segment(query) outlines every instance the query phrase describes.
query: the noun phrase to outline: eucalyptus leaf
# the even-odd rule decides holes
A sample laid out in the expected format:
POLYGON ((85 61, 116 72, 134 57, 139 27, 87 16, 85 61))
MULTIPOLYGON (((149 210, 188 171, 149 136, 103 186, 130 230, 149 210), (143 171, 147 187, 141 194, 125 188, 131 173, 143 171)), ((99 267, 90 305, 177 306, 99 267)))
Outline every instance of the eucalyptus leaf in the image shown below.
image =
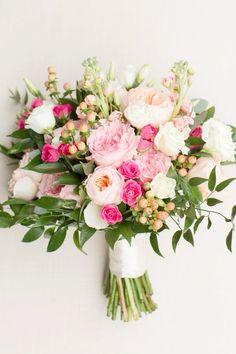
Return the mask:
POLYGON ((60 172, 64 172, 67 171, 67 167, 62 163, 58 162, 53 162, 55 163, 44 163, 33 166, 29 169, 35 172, 47 174, 51 174, 60 172))
POLYGON ((207 181, 207 180, 206 178, 198 177, 194 177, 189 180, 189 184, 192 186, 197 186, 207 181))

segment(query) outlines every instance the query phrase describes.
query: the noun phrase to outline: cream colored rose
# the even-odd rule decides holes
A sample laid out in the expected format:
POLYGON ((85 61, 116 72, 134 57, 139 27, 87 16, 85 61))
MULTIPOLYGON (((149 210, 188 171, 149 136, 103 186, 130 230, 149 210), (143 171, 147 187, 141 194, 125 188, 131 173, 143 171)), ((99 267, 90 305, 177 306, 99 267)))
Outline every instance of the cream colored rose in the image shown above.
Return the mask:
POLYGON ((28 118, 26 122, 26 128, 32 129, 34 131, 40 134, 45 134, 43 133, 51 132, 54 127, 56 123, 55 118, 53 114, 53 105, 45 102, 45 103, 38 107, 34 109, 33 110, 28 118))
POLYGON ((155 196, 156 197, 161 199, 165 199, 169 198, 173 199, 175 197, 175 193, 176 181, 172 178, 167 177, 165 174, 161 173, 160 173, 156 175, 150 184, 151 190, 155 196))

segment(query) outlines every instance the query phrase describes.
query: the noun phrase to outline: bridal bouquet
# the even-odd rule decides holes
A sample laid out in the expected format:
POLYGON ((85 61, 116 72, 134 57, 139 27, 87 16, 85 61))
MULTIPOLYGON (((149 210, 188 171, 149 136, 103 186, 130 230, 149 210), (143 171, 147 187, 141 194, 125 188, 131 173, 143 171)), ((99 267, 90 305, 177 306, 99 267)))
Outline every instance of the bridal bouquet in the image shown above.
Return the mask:
POLYGON ((22 242, 32 242, 43 236, 48 239, 47 252, 53 252, 62 245, 69 229, 73 229, 73 240, 76 247, 83 252, 85 243, 100 230, 104 230, 106 240, 109 247, 109 268, 105 277, 104 291, 108 298, 107 315, 115 320, 118 313, 123 321, 134 320, 157 309, 152 297, 153 292, 147 271, 144 253, 144 242, 149 238, 151 247, 161 257, 158 241, 159 234, 168 228, 169 221, 177 227, 171 239, 174 252, 179 241, 186 241, 194 246, 194 236, 202 220, 207 220, 207 228, 211 228, 211 213, 217 213, 229 226, 229 232, 225 242, 231 252, 236 206, 232 208, 230 217, 210 208, 222 202, 217 195, 235 179, 224 179, 221 165, 235 162, 236 128, 214 118, 215 107, 208 108, 205 100, 188 98, 188 92, 193 73, 187 62, 181 61, 174 64, 171 75, 162 80, 162 90, 156 90, 148 79, 149 67, 145 64, 138 70, 131 66, 127 67, 122 84, 117 80, 113 64, 105 75, 95 58, 89 58, 83 62, 84 72, 82 79, 76 82, 75 88, 66 82, 60 90, 55 69, 51 65, 48 69, 48 79, 45 84, 48 95, 44 95, 29 80, 25 79, 26 90, 23 94, 16 90, 10 95, 21 107, 16 119, 17 129, 9 135, 12 141, 10 148, 0 145, 1 153, 20 161, 9 182, 9 199, 0 205, 0 227, 10 227, 19 223, 27 228, 22 242))

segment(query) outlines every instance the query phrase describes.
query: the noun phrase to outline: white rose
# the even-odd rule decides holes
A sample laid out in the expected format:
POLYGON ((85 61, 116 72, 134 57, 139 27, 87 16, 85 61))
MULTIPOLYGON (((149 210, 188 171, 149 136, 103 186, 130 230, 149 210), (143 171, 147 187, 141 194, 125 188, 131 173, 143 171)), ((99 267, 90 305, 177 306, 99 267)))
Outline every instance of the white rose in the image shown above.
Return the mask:
POLYGON ((175 197, 175 193, 176 181, 172 178, 167 177, 166 175, 162 173, 158 173, 153 179, 151 183, 150 184, 151 190, 157 198, 163 199, 170 198, 172 198, 171 199, 175 197))
POLYGON ((49 103, 44 103, 44 104, 34 109, 33 110, 27 120, 27 123, 26 128, 32 129, 34 131, 40 134, 43 134, 52 131, 56 123, 55 118, 53 114, 53 105, 49 103))
POLYGON ((132 65, 127 65, 125 69, 125 87, 129 88, 133 86, 136 76, 136 68, 132 65))
POLYGON ((204 123, 202 127, 202 139, 206 142, 203 149, 210 153, 218 162, 225 161, 235 161, 235 144, 232 139, 232 132, 231 128, 222 122, 214 118, 211 118, 204 123))
POLYGON ((26 201, 30 201, 34 199, 36 197, 38 189, 38 184, 33 179, 28 176, 25 176, 17 180, 13 188, 13 197, 16 198, 22 199, 26 201))
POLYGON ((154 143, 157 148, 164 153, 169 156, 177 155, 180 151, 184 154, 187 154, 189 150, 185 144, 185 132, 181 131, 180 131, 176 128, 172 122, 167 122, 165 125, 161 126, 154 140, 154 143))
POLYGON ((109 225, 101 218, 100 213, 102 207, 97 205, 92 202, 90 202, 86 207, 84 210, 84 218, 86 223, 89 227, 97 229, 97 230, 104 229, 109 225))

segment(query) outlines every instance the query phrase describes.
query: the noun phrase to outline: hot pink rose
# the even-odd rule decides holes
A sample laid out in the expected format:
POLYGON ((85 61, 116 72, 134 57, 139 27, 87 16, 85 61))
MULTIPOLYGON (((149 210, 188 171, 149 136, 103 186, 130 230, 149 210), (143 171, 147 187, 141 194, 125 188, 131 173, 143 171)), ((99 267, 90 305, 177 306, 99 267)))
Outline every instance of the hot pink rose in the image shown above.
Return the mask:
POLYGON ((92 174, 87 178, 86 183, 86 190, 88 195, 93 202, 98 205, 111 204, 119 204, 121 200, 121 191, 123 187, 124 183, 124 178, 115 168, 111 167, 105 167, 101 166, 96 168, 92 174))
POLYGON ((91 157, 97 165, 110 166, 119 167, 124 160, 130 159, 134 156, 137 146, 138 140, 135 134, 134 129, 127 124, 122 123, 120 120, 116 119, 112 121, 102 120, 102 124, 96 129, 92 131, 87 141, 88 146, 91 153, 91 157))
POLYGON ((137 156, 136 161, 139 167, 140 171, 140 179, 144 182, 148 182, 152 180, 158 173, 162 173, 166 174, 171 164, 171 158, 166 155, 160 151, 156 151, 155 149, 150 149, 148 151, 137 156))
POLYGON ((38 107, 42 105, 43 104, 43 100, 41 98, 37 98, 35 99, 31 102, 31 104, 30 109, 33 110, 33 109, 38 107))
POLYGON ((60 193, 63 187, 62 185, 59 185, 55 183, 57 177, 61 175, 61 173, 57 173, 53 174, 44 174, 42 178, 41 182, 39 186, 38 196, 39 198, 43 196, 48 196, 60 198, 60 193))
POLYGON ((106 204, 108 205, 104 205, 101 210, 100 213, 101 218, 107 222, 109 224, 115 224, 122 221, 122 215, 118 208, 115 204, 106 204))
POLYGON ((127 179, 131 179, 138 178, 140 174, 139 168, 136 162, 135 162, 131 160, 126 160, 128 161, 124 161, 120 167, 119 166, 118 171, 127 179))
POLYGON ((60 192, 59 197, 59 198, 67 200, 74 200, 78 203, 76 205, 78 208, 81 204, 82 199, 81 198, 79 195, 74 193, 75 185, 67 185, 63 187, 62 188, 60 192))
POLYGON ((141 138, 148 140, 153 140, 157 132, 157 129, 153 126, 150 124, 149 124, 145 126, 141 129, 141 138))
POLYGON ((45 162, 54 162, 58 161, 59 157, 59 153, 58 152, 53 146, 49 144, 45 144, 43 147, 41 155, 42 160, 45 162))
POLYGON ((53 113, 55 117, 60 118, 69 116, 69 115, 72 111, 72 106, 69 104, 59 104, 61 105, 56 105, 53 109, 53 113))
POLYGON ((121 194, 121 198, 123 202, 131 207, 134 207, 136 204, 136 199, 142 195, 142 188, 140 184, 133 180, 128 180, 126 181, 121 194))
POLYGON ((57 147, 57 152, 58 150, 59 154, 64 155, 69 155, 69 144, 61 144, 57 147))
POLYGON ((17 122, 18 124, 18 128, 20 129, 24 129, 25 127, 25 122, 24 118, 19 118, 17 122))

